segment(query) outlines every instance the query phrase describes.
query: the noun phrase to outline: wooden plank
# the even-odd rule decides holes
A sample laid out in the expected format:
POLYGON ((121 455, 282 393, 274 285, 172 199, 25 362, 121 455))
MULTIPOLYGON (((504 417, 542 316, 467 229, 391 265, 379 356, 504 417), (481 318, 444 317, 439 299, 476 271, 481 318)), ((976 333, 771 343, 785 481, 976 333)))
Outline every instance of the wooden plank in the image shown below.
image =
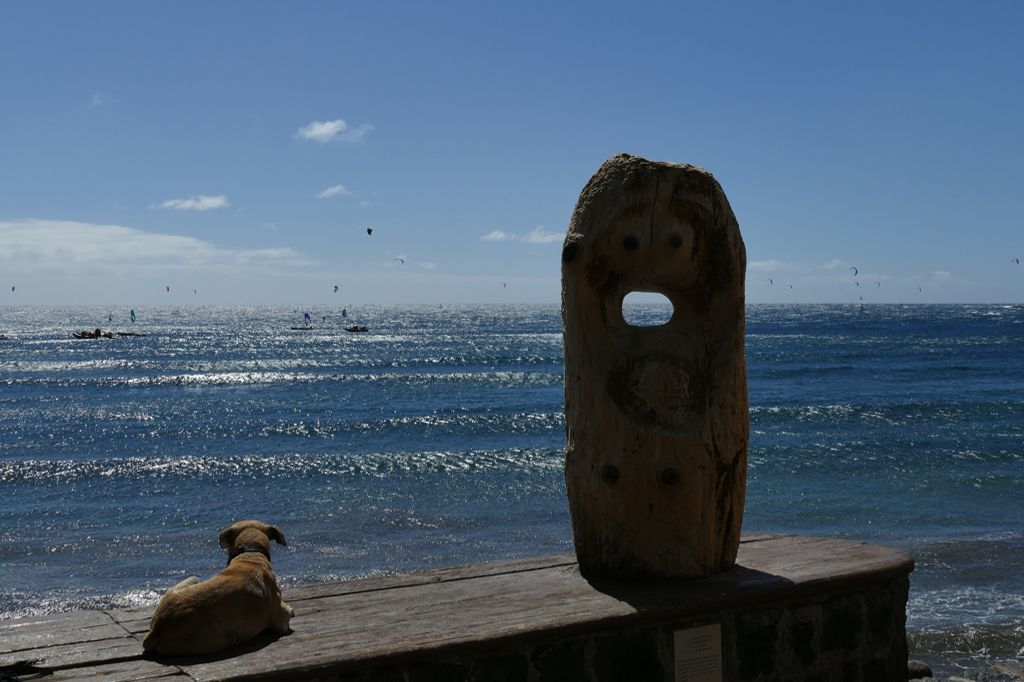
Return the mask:
POLYGON ((742 566, 779 575, 797 584, 810 587, 821 583, 846 588, 868 581, 875 581, 907 574, 913 570, 913 559, 909 554, 894 548, 859 542, 798 536, 778 536, 770 540, 741 546, 738 561, 742 566))
POLYGON ((46 632, 56 629, 68 629, 81 628, 109 624, 111 619, 100 611, 83 611, 79 612, 65 612, 14 620, 0 621, 0 640, 11 636, 31 633, 46 632))
POLYGON ((758 542, 771 540, 782 537, 788 537, 781 534, 755 533, 743 533, 740 540, 741 544, 746 543, 758 542))
POLYGON ((159 680, 163 682, 192 682, 178 667, 141 659, 113 663, 89 667, 80 667, 57 670, 50 676, 42 678, 45 682, 145 682, 151 680, 159 680))
POLYGON ((141 641, 122 631, 122 637, 118 639, 107 639, 98 641, 78 642, 39 648, 0 655, 0 667, 28 659, 38 661, 39 665, 49 667, 79 667, 107 663, 142 656, 143 652, 141 641))
POLYGON ((288 587, 282 589, 282 596, 286 602, 301 601, 323 597, 364 592, 467 579, 502 573, 521 572, 557 566, 568 566, 576 564, 575 554, 571 553, 558 554, 507 560, 495 562, 437 569, 415 573, 288 587))
POLYGON ((148 632, 154 607, 144 607, 136 609, 112 611, 106 612, 110 617, 128 632, 134 635, 143 636, 148 632))
POLYGON ((34 650, 63 645, 123 638, 126 634, 125 629, 116 624, 109 617, 103 614, 107 621, 106 625, 102 625, 80 628, 61 626, 48 631, 35 631, 9 635, 0 639, 0 654, 7 654, 17 652, 25 652, 28 656, 34 650))

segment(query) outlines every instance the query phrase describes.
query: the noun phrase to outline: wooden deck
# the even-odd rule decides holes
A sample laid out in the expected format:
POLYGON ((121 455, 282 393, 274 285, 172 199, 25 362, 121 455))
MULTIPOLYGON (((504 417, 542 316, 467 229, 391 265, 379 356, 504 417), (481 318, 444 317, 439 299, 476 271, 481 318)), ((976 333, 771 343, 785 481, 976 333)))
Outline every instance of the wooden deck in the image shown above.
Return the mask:
POLYGON ((854 542, 782 535, 743 535, 737 566, 727 573, 701 580, 640 583, 584 579, 571 553, 444 569, 406 575, 303 586, 285 590, 284 598, 296 611, 290 635, 279 637, 261 636, 216 656, 199 659, 145 659, 141 645, 152 609, 63 613, 16 621, 0 621, 0 667, 27 660, 53 672, 44 680, 182 680, 295 680, 324 678, 349 672, 462 656, 480 649, 494 650, 526 642, 544 642, 706 613, 790 601, 905 577, 913 568, 913 559, 901 550, 854 542))

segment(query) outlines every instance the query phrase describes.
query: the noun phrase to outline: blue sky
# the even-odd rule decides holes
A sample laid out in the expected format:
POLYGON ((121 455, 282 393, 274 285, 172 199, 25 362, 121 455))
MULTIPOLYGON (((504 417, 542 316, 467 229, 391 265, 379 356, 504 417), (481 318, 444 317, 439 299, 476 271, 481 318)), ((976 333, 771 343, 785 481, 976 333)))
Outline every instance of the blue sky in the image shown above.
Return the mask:
POLYGON ((301 304, 558 302, 560 243, 581 188, 605 159, 620 152, 706 167, 721 182, 737 215, 748 255, 747 302, 1024 302, 1024 222, 1024 3, 1008 3, 514 3, 14 2, 0 3, 0 305, 50 304, 269 303, 301 304))

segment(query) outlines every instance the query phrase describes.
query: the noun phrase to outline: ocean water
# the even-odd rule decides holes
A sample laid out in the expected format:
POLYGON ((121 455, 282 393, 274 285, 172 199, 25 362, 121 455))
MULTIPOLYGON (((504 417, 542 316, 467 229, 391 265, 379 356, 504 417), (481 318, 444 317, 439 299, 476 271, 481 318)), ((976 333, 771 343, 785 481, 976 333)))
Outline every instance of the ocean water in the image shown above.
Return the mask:
MULTIPOLYGON (((573 550, 563 478, 564 436, 561 317, 557 305, 514 306, 355 306, 343 320, 340 307, 249 306, 137 308, 134 325, 125 309, 90 307, 0 307, 0 412, 0 620, 74 609, 120 608, 155 603, 163 591, 188 575, 210 576, 224 565, 216 534, 238 518, 257 518, 281 527, 289 546, 273 548, 275 572, 284 585, 362 577, 573 550), (76 341, 69 333, 99 326, 148 336, 76 341), (369 334, 346 334, 344 325, 366 324, 369 334), (293 330, 309 311, 314 330, 293 330)), ((751 429, 744 530, 857 539, 900 547, 915 555, 907 622, 912 654, 941 671, 1024 655, 1024 309, 993 305, 905 306, 749 306, 747 310, 747 352, 751 429)), ((635 324, 655 323, 669 312, 658 305, 636 305, 626 311, 635 324)))

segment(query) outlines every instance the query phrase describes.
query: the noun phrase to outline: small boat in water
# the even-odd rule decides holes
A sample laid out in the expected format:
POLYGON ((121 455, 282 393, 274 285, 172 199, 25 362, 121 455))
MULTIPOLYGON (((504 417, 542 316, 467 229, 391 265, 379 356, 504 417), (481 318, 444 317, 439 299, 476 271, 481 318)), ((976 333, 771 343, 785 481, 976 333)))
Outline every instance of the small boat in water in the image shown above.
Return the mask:
POLYGON ((73 332, 72 336, 77 339, 90 339, 109 338, 113 338, 113 332, 102 332, 99 328, 94 331, 73 332))
POLYGON ((365 326, 353 325, 344 329, 347 332, 353 333, 368 332, 368 328, 365 326))

